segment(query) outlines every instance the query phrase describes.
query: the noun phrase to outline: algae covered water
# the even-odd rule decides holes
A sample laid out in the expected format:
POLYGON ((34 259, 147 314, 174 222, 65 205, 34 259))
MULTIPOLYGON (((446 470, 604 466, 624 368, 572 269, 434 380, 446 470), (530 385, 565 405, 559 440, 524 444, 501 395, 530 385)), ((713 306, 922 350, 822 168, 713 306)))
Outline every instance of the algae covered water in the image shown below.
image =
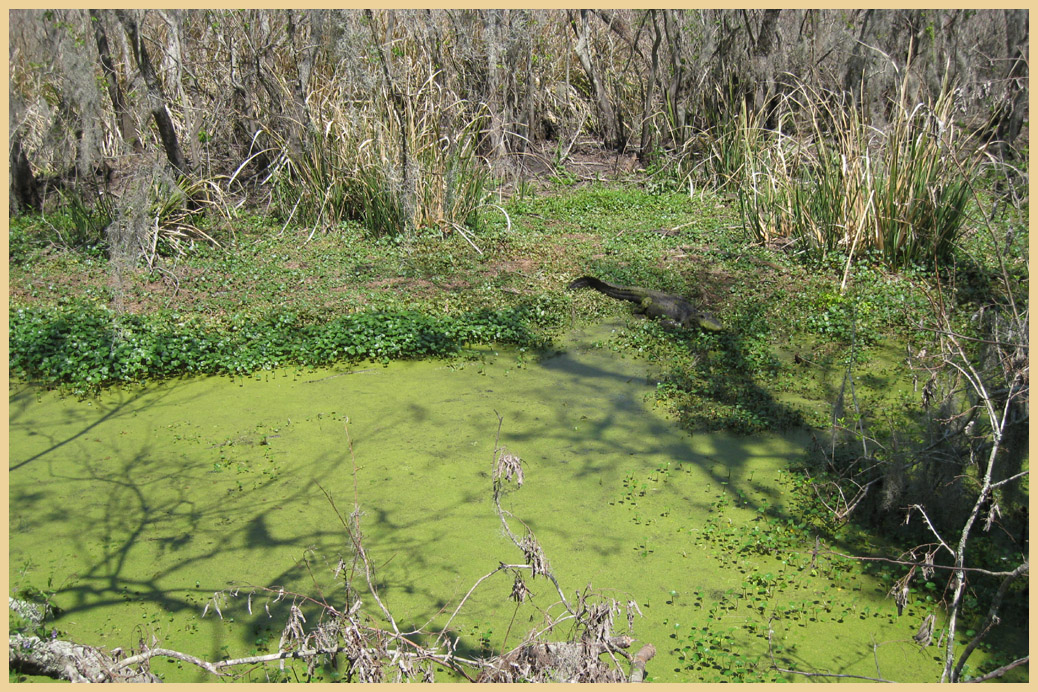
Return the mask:
MULTIPOLYGON (((490 474, 498 422, 502 420, 499 444, 524 460, 526 483, 504 500, 507 508, 534 530, 560 583, 569 595, 590 586, 639 608, 632 635, 658 648, 647 674, 654 681, 764 679, 773 657, 781 667, 910 680, 939 678, 936 647, 924 650, 911 640, 925 603, 898 617, 882 586, 846 566, 810 555, 812 546, 779 541, 787 516, 786 465, 803 452, 802 436, 687 434, 654 405, 650 365, 601 347, 611 326, 570 334, 559 353, 534 357, 486 351, 471 360, 410 362, 309 371, 283 370, 243 379, 211 378, 176 381, 79 400, 13 383, 10 393, 10 580, 12 589, 31 587, 50 593, 61 611, 52 625, 73 641, 129 648, 143 641, 213 660, 275 650, 288 606, 262 587, 342 600, 334 567, 349 543, 336 513, 360 504, 365 545, 376 567, 380 592, 402 628, 436 627, 481 576, 521 557, 503 534, 492 505, 490 474), (760 551, 735 536, 759 536, 760 551)), ((482 656, 519 643, 558 595, 542 581, 532 582, 536 607, 519 611, 508 597, 512 579, 503 576, 482 586, 453 624, 461 652, 482 656)), ((208 679, 191 666, 155 659, 152 668, 168 681, 208 679)))

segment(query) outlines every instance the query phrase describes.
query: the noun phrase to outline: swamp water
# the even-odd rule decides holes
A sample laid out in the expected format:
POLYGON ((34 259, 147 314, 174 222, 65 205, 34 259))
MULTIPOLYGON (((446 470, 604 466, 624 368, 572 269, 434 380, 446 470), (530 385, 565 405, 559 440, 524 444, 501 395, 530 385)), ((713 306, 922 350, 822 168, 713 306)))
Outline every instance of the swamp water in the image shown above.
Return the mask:
MULTIPOLYGON (((111 391, 96 399, 79 400, 13 383, 10 390, 10 586, 56 591, 52 601, 63 610, 52 624, 75 641, 128 648, 143 639, 212 660, 274 651, 288 607, 255 587, 279 586, 342 606, 342 582, 331 572, 349 541, 319 482, 345 516, 359 499, 366 548, 375 565, 382 597, 402 629, 442 623, 474 583, 501 563, 521 562, 522 556, 503 534, 492 504, 490 474, 500 413, 501 445, 524 460, 525 484, 505 495, 501 504, 533 529, 568 599, 590 584, 621 603, 634 600, 644 616, 634 619, 635 646, 651 641, 659 653, 647 666, 651 681, 700 681, 738 673, 754 660, 766 671, 769 624, 784 667, 911 680, 937 679, 936 646, 923 651, 910 638, 927 610, 909 608, 901 619, 880 585, 852 571, 822 574, 823 559, 806 568, 812 545, 789 546, 772 554, 739 554, 722 537, 761 518, 785 521, 783 469, 802 453, 805 435, 737 436, 683 432, 653 405, 646 364, 597 346, 609 339, 610 324, 567 336, 563 352, 519 363, 515 354, 486 352, 478 360, 412 362, 267 373, 245 379, 203 378, 111 391), (214 593, 238 587, 238 598, 219 598, 221 618, 212 607, 214 593)), ((549 582, 526 575, 536 604, 514 608, 511 575, 499 573, 479 587, 453 624, 461 655, 476 656, 510 646, 543 622, 540 612, 559 598, 549 582)), ((168 681, 211 680, 189 665, 154 659, 152 668, 168 681)))

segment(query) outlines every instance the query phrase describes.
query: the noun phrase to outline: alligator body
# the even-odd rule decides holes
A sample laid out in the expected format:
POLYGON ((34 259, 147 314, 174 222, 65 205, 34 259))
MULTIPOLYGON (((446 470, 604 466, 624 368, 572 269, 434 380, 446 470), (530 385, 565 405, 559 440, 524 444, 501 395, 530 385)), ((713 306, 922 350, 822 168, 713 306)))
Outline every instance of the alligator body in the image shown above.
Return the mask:
POLYGON ((629 301, 635 304, 635 311, 654 317, 669 319, 685 327, 697 327, 710 331, 720 331, 724 328, 717 319, 679 296, 643 288, 618 286, 589 276, 585 276, 575 280, 569 284, 568 289, 592 288, 612 298, 629 301))

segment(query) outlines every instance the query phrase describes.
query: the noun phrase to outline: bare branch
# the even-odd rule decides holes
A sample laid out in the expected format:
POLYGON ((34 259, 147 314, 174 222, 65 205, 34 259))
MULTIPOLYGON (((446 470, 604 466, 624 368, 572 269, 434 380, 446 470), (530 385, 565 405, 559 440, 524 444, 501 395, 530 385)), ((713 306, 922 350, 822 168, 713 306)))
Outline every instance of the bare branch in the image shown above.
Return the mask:
POLYGON ((1025 560, 1004 579, 991 603, 984 622, 978 629, 979 631, 967 645, 961 654, 953 675, 953 679, 959 679, 967 659, 993 626, 999 624, 1000 620, 998 612, 1005 594, 1011 584, 1021 576, 1029 572, 1029 561, 1025 560))
POLYGON ((963 682, 977 683, 1000 677, 1010 670, 1017 667, 1029 663, 1029 656, 1025 656, 986 674, 980 677, 971 679, 963 682))
MULTIPOLYGON (((920 505, 914 504, 909 507, 910 512, 913 509, 917 510, 922 516, 924 521, 931 532, 937 539, 942 547, 949 551, 948 552, 954 556, 955 552, 943 539, 932 523, 924 508, 920 505)), ((908 519, 909 514, 906 518, 906 524, 908 519)))

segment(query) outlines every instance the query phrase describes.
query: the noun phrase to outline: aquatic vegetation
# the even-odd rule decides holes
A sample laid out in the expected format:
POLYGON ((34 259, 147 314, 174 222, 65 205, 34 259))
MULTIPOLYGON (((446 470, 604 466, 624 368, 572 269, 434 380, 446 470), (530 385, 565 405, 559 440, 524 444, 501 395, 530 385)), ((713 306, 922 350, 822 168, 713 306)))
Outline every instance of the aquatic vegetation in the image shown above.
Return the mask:
POLYGON ((62 312, 46 309, 21 308, 12 312, 10 322, 11 368, 17 375, 48 385, 65 385, 80 393, 120 383, 131 383, 190 374, 219 375, 242 375, 289 365, 320 366, 337 362, 382 361, 403 358, 441 357, 458 354, 465 346, 497 343, 536 348, 547 341, 532 329, 534 324, 544 324, 547 312, 533 303, 500 310, 482 310, 447 319, 409 311, 357 312, 315 324, 299 314, 285 313, 256 322, 241 320, 221 329, 178 320, 176 315, 159 314, 151 316, 121 315, 91 306, 62 312))
MULTIPOLYGON (((444 617, 441 599, 461 596, 479 577, 498 565, 495 520, 482 500, 491 483, 479 460, 490 459, 495 409, 505 419, 500 443, 525 459, 523 491, 507 495, 513 511, 533 529, 561 583, 590 583, 640 607, 632 635, 659 651, 645 670, 653 681, 706 679, 671 650, 672 632, 684 639, 715 623, 709 612, 719 597, 697 606, 693 593, 728 594, 713 613, 747 662, 768 652, 749 594, 785 611, 784 646, 796 645, 810 659, 809 615, 799 615, 809 589, 824 590, 840 562, 821 556, 811 577, 803 532, 784 507, 780 472, 801 443, 773 436, 751 440, 719 434, 687 437, 645 399, 653 389, 639 374, 645 366, 592 345, 610 332, 606 328, 569 343, 566 351, 519 369, 508 352, 484 362, 415 362, 264 373, 262 377, 181 380, 79 400, 20 386, 11 393, 11 582, 18 588, 55 574, 54 602, 65 610, 50 626, 78 641, 129 641, 138 622, 168 647, 216 659, 270 652, 289 617, 289 604, 270 602, 271 619, 253 594, 250 615, 244 585, 279 585, 295 593, 331 593, 341 582, 332 571, 345 538, 315 480, 341 505, 356 496, 366 514, 364 534, 382 593, 403 628, 444 617), (242 586, 237 599, 220 601, 223 620, 207 604, 230 584, 242 586), (343 432, 347 422, 359 464, 354 482, 343 432), (60 495, 65 512, 44 511, 60 495)), ((517 645, 539 614, 515 615, 510 583, 472 596, 470 616, 454 622, 462 657, 517 645)), ((155 659, 153 669, 169 681, 201 679, 189 667, 155 659)), ((853 597, 882 603, 878 589, 838 571, 841 586, 862 585, 853 597)), ((871 617, 864 622, 893 638, 905 625, 871 617)), ((539 605, 555 588, 536 578, 527 585, 539 605)), ((846 646, 855 651, 863 641, 855 637, 846 646)))

